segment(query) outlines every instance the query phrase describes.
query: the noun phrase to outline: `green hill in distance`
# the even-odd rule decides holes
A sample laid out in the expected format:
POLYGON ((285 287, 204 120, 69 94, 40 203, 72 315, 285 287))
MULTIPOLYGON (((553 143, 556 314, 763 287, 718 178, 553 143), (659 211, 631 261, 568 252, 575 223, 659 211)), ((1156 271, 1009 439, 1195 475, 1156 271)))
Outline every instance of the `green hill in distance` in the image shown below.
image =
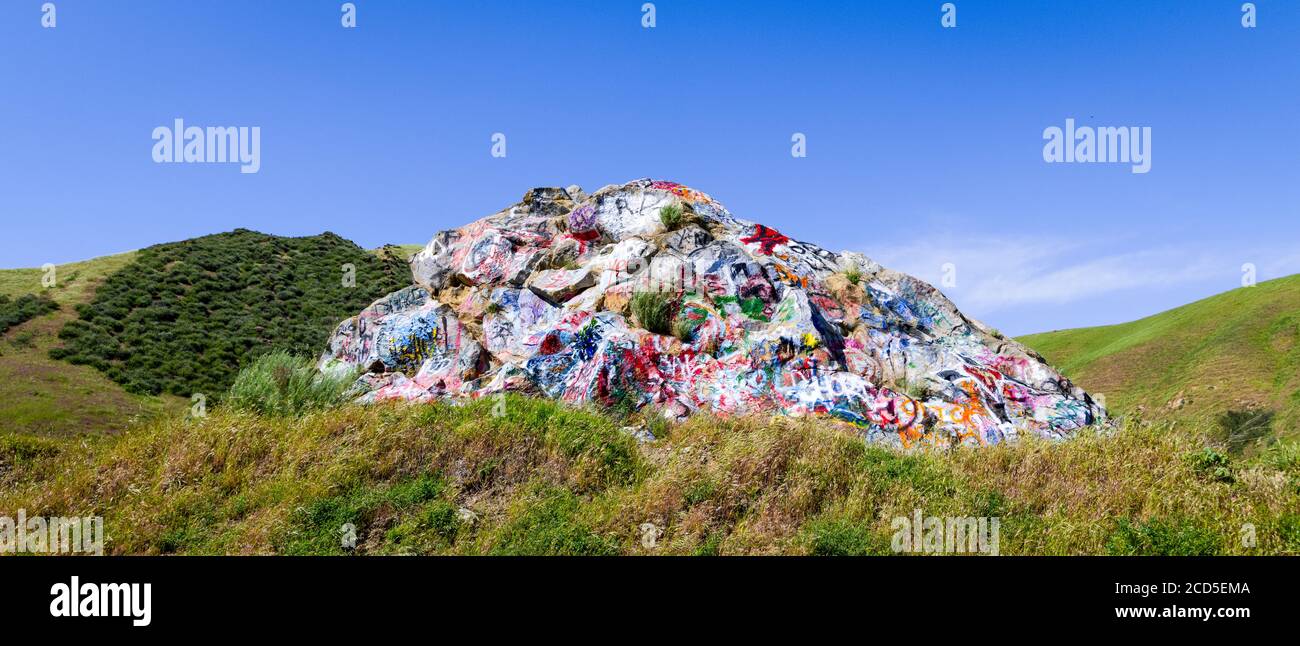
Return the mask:
POLYGON ((1232 290, 1139 320, 1117 325, 1063 330, 1025 336, 1017 339, 1034 349, 1091 393, 1102 393, 1113 412, 1176 420, 1215 419, 1231 411, 1248 411, 1268 422, 1274 433, 1293 437, 1300 426, 1300 274, 1232 290))
POLYGON ((275 349, 315 357, 336 324, 381 296, 411 284, 410 272, 400 253, 373 254, 332 233, 300 238, 284 238, 242 229, 143 249, 131 264, 106 278, 90 303, 77 306, 78 318, 58 333, 66 347, 52 351, 52 356, 99 369, 130 392, 145 394, 167 393, 184 396, 199 392, 215 399, 227 390, 240 367, 275 349))
POLYGON ((52 359, 48 353, 61 344, 56 335, 69 321, 76 319, 75 306, 90 301, 96 288, 109 275, 128 265, 137 253, 133 251, 84 261, 56 265, 53 272, 54 286, 47 288, 41 279, 48 274, 40 268, 0 269, 0 294, 16 300, 30 294, 48 298, 58 305, 58 309, 16 325, 0 335, 0 434, 20 434, 48 436, 67 436, 121 431, 135 418, 149 418, 160 415, 180 414, 188 405, 185 400, 172 396, 155 397, 132 395, 91 367, 52 359))
POLYGON ((198 382, 214 389, 237 372, 243 353, 228 366, 214 362, 181 369, 186 377, 164 373, 161 352, 176 352, 176 342, 162 344, 156 354, 128 340, 146 320, 160 338, 182 339, 196 349, 181 351, 180 360, 219 355, 204 339, 229 339, 230 334, 212 326, 212 316, 236 317, 235 303, 248 305, 262 298, 246 320, 258 334, 244 339, 255 348, 297 346, 306 356, 314 356, 334 325, 389 289, 410 284, 406 260, 420 245, 385 246, 368 251, 332 234, 302 238, 283 238, 241 230, 55 266, 51 288, 41 281, 48 273, 42 268, 0 269, 0 295, 15 303, 32 295, 55 302, 59 309, 42 312, 0 333, 0 433, 59 436, 121 431, 133 420, 184 415, 191 403, 177 392, 190 393, 198 382), (169 386, 129 390, 101 369, 116 366, 116 374, 138 376, 137 385, 169 386), (257 287, 269 277, 291 286, 286 301, 257 287), (356 266, 356 288, 344 288, 340 276, 344 262, 356 266), (78 308, 104 324, 101 330, 92 326, 89 337, 78 308), (202 322, 204 337, 177 335, 202 322), (220 262, 223 271, 203 267, 203 262, 220 262), (82 347, 82 343, 104 342, 100 348, 82 347), (206 374, 212 381, 186 380, 206 374), (74 330, 58 337, 71 322, 74 330), (78 363, 50 357, 73 357, 78 363), (276 268, 280 264, 296 264, 291 268, 276 268))

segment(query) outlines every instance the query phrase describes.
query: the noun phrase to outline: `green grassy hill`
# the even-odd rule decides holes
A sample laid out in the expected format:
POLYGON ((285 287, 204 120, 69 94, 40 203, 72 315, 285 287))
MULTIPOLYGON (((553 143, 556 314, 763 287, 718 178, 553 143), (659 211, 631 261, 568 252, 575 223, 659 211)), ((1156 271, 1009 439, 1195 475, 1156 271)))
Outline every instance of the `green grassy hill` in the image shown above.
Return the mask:
MULTIPOLYGON (((286 327, 253 320, 257 347, 288 344, 302 336, 299 345, 320 345, 334 324, 368 304, 371 297, 410 282, 406 261, 419 245, 387 246, 367 252, 334 235, 290 240, 251 232, 236 232, 55 266, 52 288, 41 282, 47 273, 41 268, 0 269, 0 297, 13 303, 36 296, 53 301, 59 309, 42 311, 0 332, 0 433, 52 436, 69 436, 122 431, 133 421, 182 415, 189 410, 190 400, 162 389, 138 388, 132 392, 89 363, 104 367, 120 362, 118 352, 104 360, 106 345, 87 349, 58 338, 68 324, 80 320, 79 308, 121 326, 120 330, 110 328, 106 343, 126 341, 145 316, 131 317, 140 308, 163 319, 162 333, 171 335, 192 321, 176 311, 173 321, 167 307, 188 299, 210 305, 218 299, 206 290, 230 291, 254 299, 268 294, 247 289, 267 278, 284 279, 283 272, 263 270, 266 264, 301 260, 300 253, 322 251, 302 274, 321 277, 320 284, 337 284, 340 264, 351 261, 357 268, 357 288, 336 299, 338 304, 310 309, 315 325, 286 327), (186 279, 197 274, 187 271, 186 261, 222 256, 225 263, 211 268, 221 279, 199 285, 186 279), (103 309, 114 302, 113 294, 141 300, 139 308, 134 300, 117 309, 103 309), (83 365, 50 357, 71 352, 83 365), (231 252, 243 254, 241 259, 221 255, 231 252), (107 292, 99 291, 113 277, 107 292)), ((292 294, 287 304, 271 297, 258 306, 293 307, 293 297, 305 296, 305 300, 325 300, 338 294, 316 299, 311 294, 322 292, 309 277, 295 285, 303 294, 292 294)), ((238 369, 241 358, 212 369, 218 394, 238 369)), ((180 356, 195 357, 207 354, 207 345, 202 343, 180 356)), ((127 348, 130 354, 151 362, 157 353, 127 348)), ((154 365, 129 374, 143 374, 145 384, 154 365)), ((75 340, 100 342, 100 336, 75 340)), ((227 335, 213 334, 215 340, 227 335)))
POLYGON ((1026 336, 1017 339, 1036 350, 1090 392, 1105 394, 1107 405, 1115 412, 1179 420, 1212 420, 1230 411, 1256 411, 1271 416, 1272 431, 1293 436, 1300 425, 1300 274, 1240 288, 1146 318, 1119 325, 1064 330, 1026 336))
POLYGON ((243 229, 142 249, 132 263, 105 279, 90 303, 77 307, 78 318, 58 333, 66 346, 53 352, 54 357, 93 366, 131 392, 145 394, 168 393, 187 397, 199 392, 214 400, 227 390, 239 369, 259 356, 279 349, 311 357, 320 352, 334 326, 384 295, 411 284, 410 272, 400 253, 373 254, 332 233, 300 238, 276 237, 243 229))
POLYGON ((405 244, 401 245, 387 245, 371 251, 378 255, 391 255, 402 260, 403 262, 407 262, 416 253, 423 249, 425 245, 419 244, 405 244))
POLYGON ((91 300, 97 287, 111 274, 130 264, 137 255, 132 252, 55 266, 53 287, 47 289, 42 282, 45 272, 40 268, 0 270, 0 295, 15 299, 31 294, 47 297, 59 305, 59 309, 24 322, 0 334, 0 433, 70 436, 87 433, 115 432, 126 428, 132 419, 178 414, 187 408, 186 401, 176 397, 153 397, 132 395, 91 367, 74 365, 50 358, 49 351, 61 345, 57 337, 59 330, 76 316, 75 307, 91 300))

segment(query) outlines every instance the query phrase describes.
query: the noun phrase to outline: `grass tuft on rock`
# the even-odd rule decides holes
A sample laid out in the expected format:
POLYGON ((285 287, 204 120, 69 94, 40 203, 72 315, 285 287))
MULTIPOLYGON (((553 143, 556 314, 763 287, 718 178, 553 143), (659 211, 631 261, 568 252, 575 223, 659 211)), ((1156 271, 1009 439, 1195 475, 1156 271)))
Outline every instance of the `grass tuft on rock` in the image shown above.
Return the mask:
POLYGON ((630 302, 630 308, 639 326, 656 334, 667 335, 673 334, 673 321, 676 311, 676 299, 674 295, 668 292, 653 291, 635 292, 630 302))
POLYGON ((688 218, 682 207, 678 204, 671 204, 660 209, 660 219, 665 228, 669 231, 677 230, 686 224, 688 218))
POLYGON ((860 269, 856 267, 852 267, 843 272, 847 281, 852 285, 858 285, 861 281, 862 277, 862 273, 860 269))

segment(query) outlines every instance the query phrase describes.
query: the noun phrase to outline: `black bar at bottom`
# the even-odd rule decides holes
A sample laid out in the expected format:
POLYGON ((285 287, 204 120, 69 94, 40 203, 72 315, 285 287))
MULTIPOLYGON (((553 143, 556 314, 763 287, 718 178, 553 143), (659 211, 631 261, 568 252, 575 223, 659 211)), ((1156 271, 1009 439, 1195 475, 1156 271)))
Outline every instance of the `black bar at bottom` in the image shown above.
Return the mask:
POLYGON ((286 626, 329 634, 454 626, 539 635, 562 635, 597 617, 639 626, 637 634, 665 636, 701 621, 725 633, 759 630, 773 622, 795 628, 875 630, 874 625, 914 629, 1019 631, 1030 623, 1056 626, 1063 637, 1077 631, 1253 634, 1261 630, 1285 629, 1289 635, 1294 618, 1299 558, 1134 558, 1006 557, 809 559, 805 558, 576 558, 18 557, 0 558, 0 615, 51 636, 70 631, 183 634, 204 626, 203 635, 240 634, 257 626, 286 626), (52 606, 75 575, 79 588, 87 584, 150 583, 148 626, 135 626, 129 610, 119 617, 52 616, 52 606))

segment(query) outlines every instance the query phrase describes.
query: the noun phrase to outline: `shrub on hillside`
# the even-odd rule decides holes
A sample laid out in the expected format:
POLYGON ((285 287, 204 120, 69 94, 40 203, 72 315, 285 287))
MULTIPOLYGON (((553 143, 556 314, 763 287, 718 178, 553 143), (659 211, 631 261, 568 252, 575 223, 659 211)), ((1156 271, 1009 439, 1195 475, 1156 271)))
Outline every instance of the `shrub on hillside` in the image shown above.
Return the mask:
POLYGON ((10 328, 15 327, 31 319, 50 313, 59 309, 58 304, 45 295, 24 294, 13 300, 8 295, 0 295, 0 334, 7 332, 10 328))
POLYGON ((224 405, 234 409, 274 416, 298 416, 310 411, 328 408, 347 401, 346 392, 357 376, 355 372, 336 375, 326 375, 316 370, 313 361, 278 351, 263 356, 239 373, 224 400, 224 405))
POLYGON ((1225 455, 1209 447, 1206 447, 1199 451, 1189 454, 1187 458, 1193 469, 1199 476, 1210 481, 1232 483, 1235 479, 1230 459, 1225 455))
POLYGON ((50 353, 55 358, 93 366, 132 392, 151 394, 163 392, 184 396, 197 392, 214 396, 229 389, 240 367, 248 365, 257 357, 276 350, 313 357, 321 350, 334 326, 384 295, 410 284, 409 268, 393 254, 375 255, 332 233, 302 238, 284 238, 243 230, 142 249, 134 262, 108 277, 96 291, 94 301, 77 307, 79 318, 66 325, 59 335, 66 345, 50 353))

